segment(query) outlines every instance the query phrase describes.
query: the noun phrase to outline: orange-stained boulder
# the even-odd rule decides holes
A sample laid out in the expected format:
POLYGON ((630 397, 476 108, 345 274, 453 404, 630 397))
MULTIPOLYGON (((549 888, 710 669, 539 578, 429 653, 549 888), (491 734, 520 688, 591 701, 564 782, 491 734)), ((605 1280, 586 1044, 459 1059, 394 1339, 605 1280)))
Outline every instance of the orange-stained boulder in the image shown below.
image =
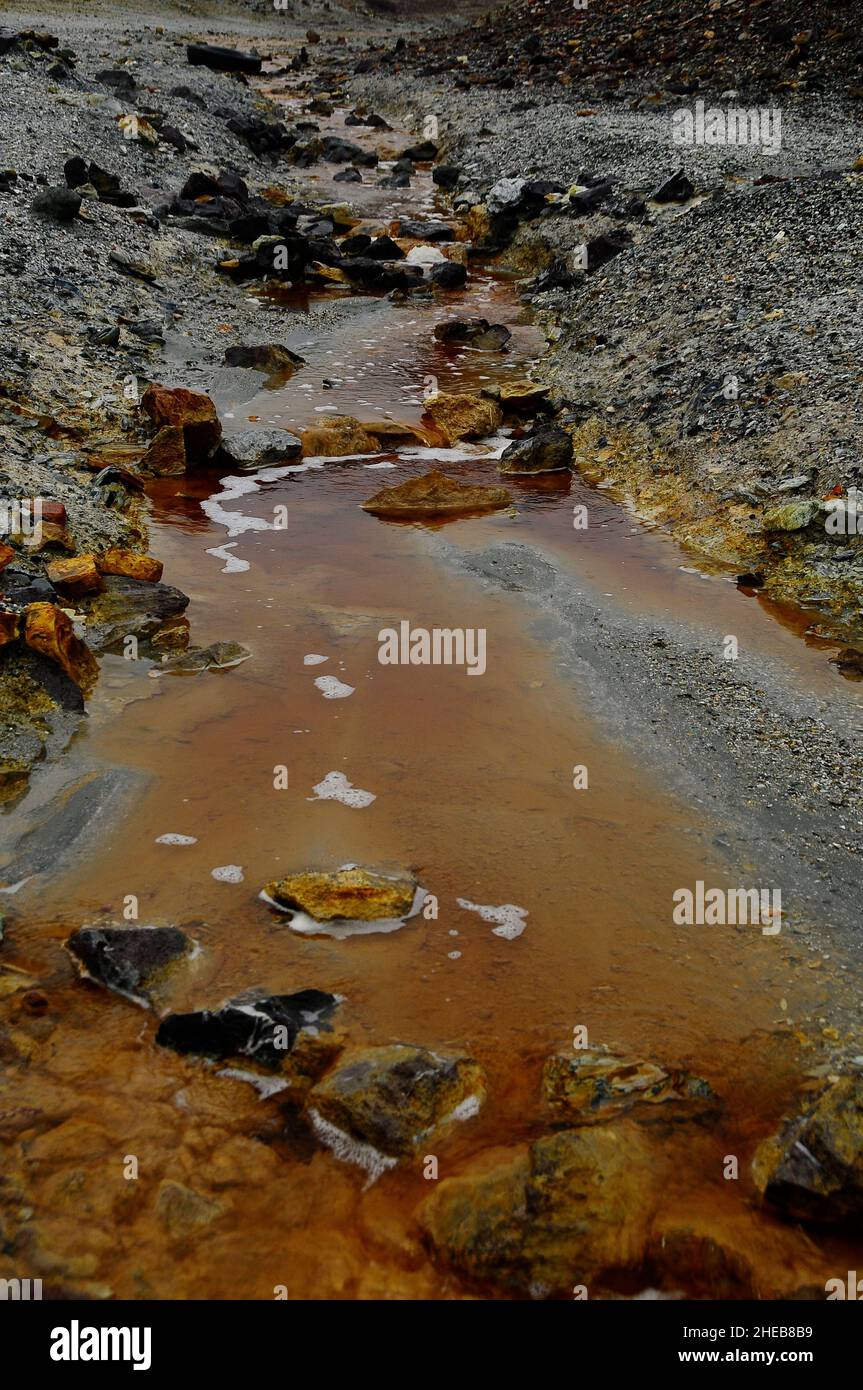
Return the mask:
POLYGON ((101 574, 117 575, 155 584, 161 579, 163 571, 163 563, 151 556, 117 548, 108 551, 96 559, 101 574))
POLYGON ((142 398, 142 408, 153 423, 160 429, 164 426, 174 426, 182 429, 187 459, 207 458, 218 443, 223 431, 214 404, 207 394, 181 387, 169 387, 155 383, 147 387, 142 398))
POLYGON ((86 644, 75 635, 71 620, 59 607, 46 601, 29 604, 25 610, 25 641, 33 649, 57 664, 74 683, 86 691, 95 680, 98 673, 98 663, 86 644))
POLYGON ((60 592, 69 597, 75 598, 103 589, 103 584, 95 557, 91 554, 55 560, 47 566, 46 573, 49 580, 60 592))

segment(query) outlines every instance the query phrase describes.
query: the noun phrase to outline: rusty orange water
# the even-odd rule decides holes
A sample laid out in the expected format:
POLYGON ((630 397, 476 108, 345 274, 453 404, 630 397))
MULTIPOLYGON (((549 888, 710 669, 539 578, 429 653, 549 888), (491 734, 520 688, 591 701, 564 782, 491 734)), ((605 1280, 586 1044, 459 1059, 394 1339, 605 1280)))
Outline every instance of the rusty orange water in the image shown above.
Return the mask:
MULTIPOLYGON (((32 972, 44 997, 15 993, 2 1002, 6 1072, 0 1133, 7 1147, 4 1172, 20 1198, 10 1229, 13 1270, 98 1296, 268 1298, 283 1284, 295 1298, 462 1297, 467 1290, 435 1267, 417 1235, 412 1212, 428 1191, 418 1159, 363 1190, 364 1174, 318 1147, 301 1118, 204 1066, 155 1049, 153 1016, 74 979, 60 942, 83 921, 119 921, 131 894, 142 922, 184 925, 205 948, 173 1007, 211 1006, 254 984, 278 993, 313 986, 345 995, 340 1017, 352 1043, 411 1042, 465 1047, 488 1071, 489 1099, 481 1113, 435 1147, 444 1177, 487 1147, 514 1145, 545 1131, 538 1082, 543 1059, 585 1025, 591 1038, 703 1074, 723 1100, 716 1126, 669 1126, 664 1139, 679 1174, 665 1195, 665 1214, 751 1246, 764 1291, 823 1280, 852 1257, 837 1237, 814 1244, 754 1210, 745 1160, 779 1117, 808 1065, 806 1034, 831 993, 791 945, 754 929, 673 927, 672 892, 683 885, 737 883, 710 848, 713 832, 620 748, 611 746, 585 714, 578 690, 561 680, 515 596, 485 592, 439 561, 436 527, 386 524, 359 509, 371 492, 428 469, 428 459, 389 455, 301 469, 220 502, 225 512, 269 521, 286 506, 287 530, 241 529, 212 518, 218 478, 202 476, 153 484, 152 550, 165 561, 165 579, 190 594, 194 643, 240 640, 252 658, 231 672, 153 679, 145 667, 108 657, 87 730, 69 756, 88 769, 126 768, 142 774, 133 803, 62 871, 26 885, 14 899, 13 963, 32 972), (414 919, 397 933, 342 940, 298 937, 256 897, 265 880, 302 867, 334 868, 346 862, 411 869, 441 904, 437 920, 414 919), (405 620, 415 627, 487 630, 487 672, 476 679, 459 668, 380 665, 378 632, 405 620), (181 1237, 158 1216, 159 1183, 177 1180, 217 1205, 206 1224, 181 1237), (314 798, 313 788, 334 770, 377 798, 364 810, 314 798), (524 934, 505 940, 457 899, 526 910, 524 934), (348 698, 325 700, 314 680, 328 674, 354 688, 348 698), (743 1156, 741 1183, 720 1181, 724 1154, 743 1156), (240 865, 242 883, 217 882, 213 869, 240 865), (188 846, 157 844, 166 832, 194 838, 188 846), (588 790, 573 787, 574 767, 588 768, 588 790), (274 790, 274 769, 288 768, 288 789, 274 790), (129 1155, 138 1159, 138 1180, 123 1177, 129 1155)), ((287 337, 310 361, 288 384, 228 410, 230 431, 252 416, 290 427, 319 422, 332 402, 341 413, 418 420, 424 378, 435 375, 443 389, 522 372, 540 344, 508 282, 481 272, 451 307, 514 325, 510 355, 444 353, 430 338, 442 306, 371 302, 335 332, 307 320, 287 337)), ((805 663, 805 647, 716 577, 709 586, 681 570, 682 553, 591 492, 591 537, 572 539, 571 505, 586 489, 575 480, 565 488, 523 490, 517 514, 455 522, 460 544, 531 538, 620 603, 678 605, 691 620, 722 627, 727 612, 753 640, 805 663)), ((496 468, 478 452, 446 465, 453 477, 497 482, 496 468)), ((281 341, 295 321, 277 307, 261 307, 281 341)))

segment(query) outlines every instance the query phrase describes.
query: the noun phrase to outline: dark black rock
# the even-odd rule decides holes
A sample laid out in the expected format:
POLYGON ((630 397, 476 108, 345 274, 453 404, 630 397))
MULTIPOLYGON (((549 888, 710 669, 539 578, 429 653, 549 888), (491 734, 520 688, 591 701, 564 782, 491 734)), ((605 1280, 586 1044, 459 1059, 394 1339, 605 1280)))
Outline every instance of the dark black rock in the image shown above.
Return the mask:
POLYGON ((438 153, 438 148, 432 141, 428 140, 410 147, 404 151, 402 156, 410 159, 414 162, 429 162, 435 159, 438 153))
POLYGON ((387 235, 382 235, 373 240, 365 252, 366 257, 377 260, 390 261, 403 259, 405 254, 395 241, 387 235))
POLYGON ((362 176, 357 168, 349 166, 335 175, 333 181, 347 183, 362 183, 362 176))
POLYGON ((458 262, 448 260, 432 267, 430 274, 430 280, 436 287, 449 290, 461 288, 465 285, 467 278, 466 267, 458 262))
POLYGON ((126 95, 132 92, 136 86, 136 80, 132 73, 126 69, 108 69, 95 73, 95 80, 113 89, 120 95, 126 95))
POLYGON ((400 223, 399 232, 401 236, 428 242, 451 240, 456 236, 454 228, 444 223, 409 219, 403 219, 400 223))
POLYGON ((363 167, 375 167, 379 161, 376 153, 363 150, 360 146, 355 145, 336 136, 325 136, 321 142, 321 157, 328 163, 353 164, 363 167))
POLYGON ((68 188, 62 187, 49 187, 36 195, 31 204, 31 209, 38 215, 62 223, 69 223, 77 217, 83 200, 80 195, 68 188))
POLYGON ((606 180, 594 183, 591 187, 582 188, 570 197, 569 204, 572 210, 581 214, 589 212, 607 200, 613 191, 613 184, 606 180))
POLYGON ((681 168, 671 176, 654 189, 649 196, 651 200, 659 203, 680 202, 688 201, 694 194, 694 186, 681 168))
POLYGON ((260 74, 262 66, 262 59, 254 55, 244 53, 237 49, 201 43, 192 43, 186 47, 187 61, 192 65, 202 65, 218 71, 227 72, 236 72, 252 75, 260 74))
POLYGON ((500 324, 491 324, 486 318, 477 318, 469 320, 453 319, 438 324, 434 330, 434 337, 438 342, 462 345, 466 344, 481 350, 494 351, 504 350, 512 335, 508 328, 500 324))
POLYGON ((226 122, 228 128, 248 145, 258 155, 276 155, 296 145, 297 137, 293 132, 289 132, 281 122, 269 122, 257 117, 243 117, 231 115, 226 122))
POLYGON ((369 235, 362 233, 357 233, 346 237, 341 241, 340 246, 341 251, 345 254, 351 256, 364 255, 372 243, 372 239, 369 235))
POLYGON ((156 1035, 156 1043, 184 1054, 193 1054, 222 1060, 242 1055, 276 1068, 292 1049, 300 1032, 307 1027, 326 1028, 339 1002, 336 996, 314 989, 306 989, 290 995, 245 994, 229 1001, 216 1010, 169 1015, 162 1020, 156 1035))
POLYGON ((75 932, 66 943, 66 947, 86 977, 116 992, 129 996, 137 1002, 150 1002, 153 987, 169 967, 190 954, 194 943, 178 928, 120 927, 85 927, 75 932))
POLYGON ((563 429, 554 425, 538 428, 529 437, 513 441, 503 452, 499 466, 502 474, 527 475, 563 471, 571 468, 573 453, 571 436, 563 429))
POLYGON ((447 165, 438 165, 432 171, 432 178, 434 183, 438 186, 446 190, 452 190, 457 186, 460 175, 460 171, 457 166, 447 165))

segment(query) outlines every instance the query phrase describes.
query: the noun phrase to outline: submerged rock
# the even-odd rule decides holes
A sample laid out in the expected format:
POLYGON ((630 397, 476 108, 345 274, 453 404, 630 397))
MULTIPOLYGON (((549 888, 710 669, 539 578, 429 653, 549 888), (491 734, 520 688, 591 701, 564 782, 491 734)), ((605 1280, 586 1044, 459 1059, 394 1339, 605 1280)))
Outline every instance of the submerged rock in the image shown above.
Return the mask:
POLYGON ((270 343, 253 345, 237 344, 226 349, 223 361, 225 366, 254 369, 265 372, 268 376, 289 377, 301 366, 305 364, 305 359, 286 347, 279 344, 270 343))
POLYGON ((562 427, 551 426, 537 430, 525 439, 515 441, 506 448, 501 457, 499 468, 501 473, 512 475, 538 474, 569 470, 572 464, 573 448, 570 435, 562 427))
POLYGON ((400 1043, 352 1051, 311 1092, 307 1103, 314 1114, 354 1140, 393 1157, 411 1156, 420 1144, 448 1123, 476 1114, 485 1096, 485 1081, 481 1066, 463 1053, 437 1052, 419 1046, 400 1043))
POLYGON ((268 883, 262 891, 274 905, 284 909, 303 913, 317 922, 342 921, 371 921, 406 917, 413 910, 417 889, 417 883, 410 877, 390 877, 360 868, 351 868, 328 872, 305 871, 268 883))
POLYGON ((603 1046, 555 1054, 546 1061, 542 1077, 542 1094, 554 1118, 572 1124, 588 1124, 609 1119, 639 1103, 657 1104, 669 1101, 713 1100, 713 1093, 707 1082, 684 1071, 669 1071, 642 1059, 613 1053, 603 1046))
POLYGON ((566 1131, 541 1139, 508 1161, 493 1167, 482 1157, 467 1174, 442 1180, 418 1211, 421 1224, 438 1258, 466 1277, 531 1295, 572 1295, 573 1284, 585 1284, 591 1291, 606 1276, 641 1265, 663 1175, 658 1156, 636 1126, 624 1120, 616 1125, 566 1131))
POLYGON ((184 612, 189 602, 188 596, 173 586, 116 575, 107 575, 105 579, 105 592, 95 595, 88 603, 88 637, 96 651, 108 651, 122 647, 127 638, 134 637, 140 642, 157 636, 164 627, 174 625, 184 612))
POLYGON ((173 927, 85 927, 75 932, 65 943, 82 976, 140 1003, 150 1003, 171 970, 179 961, 188 958, 194 949, 194 944, 180 929, 173 927))
POLYGON ((427 397, 425 404, 426 412, 451 444, 463 439, 480 438, 494 433, 503 422, 503 412, 495 401, 477 394, 467 393, 440 393, 427 397))
POLYGON ((339 1002, 338 996, 315 989, 307 989, 288 995, 267 995, 260 991, 251 991, 230 1000, 217 1009, 167 1015, 161 1022, 156 1035, 156 1043, 184 1054, 193 1054, 222 1060, 243 1054, 269 1067, 276 1067, 290 1054, 302 1030, 316 1031, 327 1026, 339 1002))
POLYGON ((232 668, 246 661, 252 655, 249 651, 236 642, 216 642, 205 648, 191 648, 165 660, 150 671, 150 675, 157 676, 164 674, 195 674, 208 670, 223 670, 232 668))
POLYGON ((301 435, 301 445, 304 456, 341 456, 353 454, 368 454, 380 452, 380 442, 356 418, 348 416, 333 416, 324 423, 304 430, 301 435))
POLYGON ((257 468, 301 457, 302 451, 302 441, 286 430, 274 428, 270 429, 249 429, 222 439, 221 450, 236 465, 248 468, 257 468))
POLYGON ((844 1077, 832 1085, 804 1110, 786 1121, 780 1132, 760 1145, 753 1160, 753 1173, 758 1187, 767 1201, 791 1217, 817 1222, 834 1223, 863 1218, 863 1076, 844 1077))
POLYGON ((374 515, 391 518, 450 516, 473 512, 493 510, 511 505, 511 494, 505 488, 475 486, 462 483, 434 470, 429 473, 396 486, 382 489, 362 504, 363 509, 374 515))
POLYGON ((440 342, 447 343, 466 344, 476 349, 487 351, 501 351, 505 349, 512 336, 508 328, 500 324, 491 324, 485 317, 466 320, 452 319, 439 324, 434 328, 434 338, 440 342))

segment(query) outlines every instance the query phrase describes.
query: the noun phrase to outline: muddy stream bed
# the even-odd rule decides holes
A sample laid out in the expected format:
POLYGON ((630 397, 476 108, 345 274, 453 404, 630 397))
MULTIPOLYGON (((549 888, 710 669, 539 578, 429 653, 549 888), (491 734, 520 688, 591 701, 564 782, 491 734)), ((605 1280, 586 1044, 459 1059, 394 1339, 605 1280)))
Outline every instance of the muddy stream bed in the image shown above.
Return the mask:
MULTIPOLYGON (((726 887, 740 880, 714 843, 718 828, 702 821, 655 774, 606 737, 552 662, 518 594, 488 591, 440 556, 442 541, 468 551, 511 540, 532 544, 616 604, 679 617, 762 648, 808 686, 836 698, 842 681, 800 634, 806 620, 747 600, 721 572, 701 577, 681 550, 579 479, 512 483, 516 511, 436 525, 382 522, 359 509, 370 493, 438 466, 461 481, 497 484, 497 443, 302 464, 236 480, 205 473, 152 483, 151 551, 165 562, 165 580, 188 593, 194 643, 238 640, 252 655, 235 670, 155 678, 144 664, 106 657, 86 730, 15 815, 20 830, 53 793, 59 805, 81 778, 115 778, 111 813, 8 899, 17 966, 39 976, 42 1000, 15 1006, 10 1027, 20 1062, 15 1098, 4 1103, 4 1135, 27 1134, 26 1152, 7 1177, 20 1188, 17 1239, 32 1270, 60 1287, 123 1297, 271 1298, 280 1284, 295 1298, 460 1297, 472 1290, 435 1263, 419 1236, 413 1213, 430 1188, 420 1155, 367 1186, 364 1172, 329 1153, 290 1106, 153 1045, 154 1015, 75 978, 60 943, 82 923, 119 922, 131 894, 141 923, 181 925, 203 949, 171 999, 172 1009, 211 1006, 253 985, 284 993, 313 986, 345 996, 339 1020, 352 1045, 403 1042, 463 1048, 486 1069, 489 1097, 479 1113, 432 1145, 444 1178, 483 1150, 507 1151, 549 1130, 539 1093, 541 1063, 585 1025, 590 1038, 707 1078, 721 1102, 708 1124, 653 1116, 674 1174, 664 1193, 664 1218, 746 1246, 762 1292, 816 1283, 854 1263, 838 1234, 813 1241, 767 1214, 759 1215, 747 1164, 756 1142, 775 1125, 808 1067, 806 1040, 833 987, 784 942, 752 928, 687 928, 672 925, 672 893, 699 880, 726 887), (265 881, 304 867, 331 869, 345 863, 412 872, 440 904, 437 919, 413 918, 397 932, 339 939, 301 936, 257 898, 265 881), (406 620, 414 627, 486 630, 487 670, 472 678, 463 667, 380 665, 378 632, 406 620), (156 1195, 166 1179, 188 1186, 214 1206, 193 1230, 165 1219, 156 1195), (457 901, 523 908, 524 931, 511 938, 457 901), (314 790, 332 772, 375 797, 361 808, 317 797, 314 790), (352 693, 327 699, 318 678, 334 677, 352 693), (725 1155, 740 1155, 740 1181, 723 1181, 725 1155), (589 531, 573 530, 576 504, 589 506, 589 531), (589 790, 574 789, 574 766, 588 768, 589 790), (123 1178, 127 1155, 138 1158, 138 1181, 123 1178), (241 882, 213 876, 228 865, 241 869, 241 882), (274 789, 276 768, 288 768, 288 788, 274 789)), ((323 289, 317 299, 350 299, 333 327, 257 290, 264 333, 301 353, 307 363, 285 384, 243 402, 212 386, 227 433, 259 423, 300 429, 335 414, 418 423, 429 377, 443 390, 474 389, 526 372, 544 347, 506 274, 475 266, 466 290, 405 304, 323 289), (434 324, 449 316, 483 316, 513 329, 508 354, 445 349, 432 338, 434 324)), ((374 223, 444 212, 427 171, 402 190, 334 184, 325 166, 308 171, 309 197, 346 199, 374 223)), ((726 1292, 725 1269, 702 1277, 702 1293, 726 1292)), ((321 128, 360 139, 339 110, 321 128)))

